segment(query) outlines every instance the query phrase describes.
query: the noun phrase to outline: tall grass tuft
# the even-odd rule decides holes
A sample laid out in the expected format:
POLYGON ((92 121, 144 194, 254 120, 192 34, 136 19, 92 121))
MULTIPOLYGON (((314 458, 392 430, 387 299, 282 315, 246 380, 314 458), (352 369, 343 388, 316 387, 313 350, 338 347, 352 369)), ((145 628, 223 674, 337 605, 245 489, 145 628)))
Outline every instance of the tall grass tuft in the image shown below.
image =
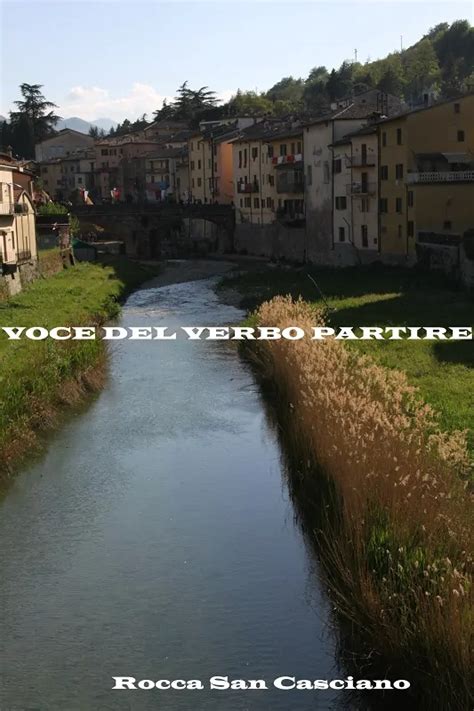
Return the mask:
MULTIPOLYGON (((440 428, 437 414, 420 398, 403 373, 385 369, 336 340, 312 341, 309 337, 298 341, 277 340, 259 342, 258 358, 266 376, 276 383, 285 406, 292 438, 305 463, 302 477, 315 477, 315 470, 323 471, 333 485, 334 495, 320 503, 328 514, 317 522, 315 535, 323 552, 326 574, 337 609, 391 666, 406 669, 406 679, 416 677, 417 682, 437 695, 438 708, 461 709, 469 708, 469 681, 472 677, 472 502, 468 487, 471 465, 464 431, 445 433, 440 428)), ((314 325, 323 325, 323 315, 301 300, 294 301, 289 297, 277 297, 261 305, 256 315, 259 326, 301 326, 309 335, 314 325)))

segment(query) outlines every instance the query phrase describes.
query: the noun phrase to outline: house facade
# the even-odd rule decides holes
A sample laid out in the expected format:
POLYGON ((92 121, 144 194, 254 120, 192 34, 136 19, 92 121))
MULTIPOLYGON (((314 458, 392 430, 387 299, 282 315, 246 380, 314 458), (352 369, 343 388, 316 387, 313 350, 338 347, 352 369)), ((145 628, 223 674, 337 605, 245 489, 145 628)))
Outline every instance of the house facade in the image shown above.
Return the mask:
POLYGON ((380 174, 380 224, 381 254, 385 261, 402 257, 411 264, 428 245, 450 248, 456 253, 465 232, 474 228, 474 93, 410 112, 383 122, 379 126, 380 174))
POLYGON ((49 161, 54 159, 66 157, 75 151, 93 148, 94 144, 93 137, 71 129, 63 129, 53 136, 35 145, 35 158, 37 162, 49 161))
POLYGON ((0 288, 10 294, 14 294, 21 290, 22 283, 29 281, 35 275, 37 262, 37 249, 35 215, 34 205, 30 193, 25 190, 23 185, 25 180, 31 184, 32 175, 26 175, 24 170, 17 165, 6 156, 0 156, 0 288))

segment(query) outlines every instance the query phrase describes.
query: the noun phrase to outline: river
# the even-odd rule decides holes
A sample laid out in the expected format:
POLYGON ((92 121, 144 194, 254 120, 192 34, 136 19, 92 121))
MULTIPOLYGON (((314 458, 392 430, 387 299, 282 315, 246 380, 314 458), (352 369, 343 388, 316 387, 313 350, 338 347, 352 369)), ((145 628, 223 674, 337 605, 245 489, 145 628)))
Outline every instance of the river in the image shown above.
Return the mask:
MULTIPOLYGON (((273 679, 283 675, 312 679, 345 678, 338 674, 329 605, 320 586, 317 565, 300 532, 286 487, 284 467, 277 435, 267 419, 254 376, 233 345, 225 342, 190 341, 180 337, 177 341, 120 341, 110 347, 110 376, 102 393, 87 407, 69 419, 51 439, 46 453, 17 476, 0 504, 1 710, 82 711, 133 709, 306 710, 335 708, 341 697, 333 691, 282 691, 272 688, 273 679), (112 690, 112 676, 131 676, 137 679, 202 679, 205 686, 214 674, 235 679, 266 679, 268 691, 112 690)), ((243 312, 218 302, 211 279, 143 289, 132 294, 123 309, 121 325, 230 325, 242 319, 243 312)))

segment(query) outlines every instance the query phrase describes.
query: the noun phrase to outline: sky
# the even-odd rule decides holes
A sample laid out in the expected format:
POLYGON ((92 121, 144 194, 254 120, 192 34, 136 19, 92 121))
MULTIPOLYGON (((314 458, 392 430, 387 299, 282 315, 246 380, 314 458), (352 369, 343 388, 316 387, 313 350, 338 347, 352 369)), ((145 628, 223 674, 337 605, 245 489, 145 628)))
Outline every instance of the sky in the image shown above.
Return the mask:
POLYGON ((359 62, 379 58, 400 48, 401 36, 404 48, 414 43, 434 25, 459 19, 474 21, 473 1, 435 0, 390 2, 385 0, 332 2, 281 0, 223 0, 212 2, 104 0, 64 0, 53 2, 38 0, 0 0, 0 114, 7 115, 19 95, 19 85, 24 82, 42 84, 45 97, 58 105, 57 112, 64 118, 76 116, 89 120, 105 117, 120 121, 127 117, 132 121, 146 112, 149 119, 165 98, 173 97, 178 86, 187 79, 192 89, 207 85, 226 101, 237 89, 266 90, 284 76, 305 77, 313 66, 338 67, 344 59, 353 59, 356 48, 359 62))

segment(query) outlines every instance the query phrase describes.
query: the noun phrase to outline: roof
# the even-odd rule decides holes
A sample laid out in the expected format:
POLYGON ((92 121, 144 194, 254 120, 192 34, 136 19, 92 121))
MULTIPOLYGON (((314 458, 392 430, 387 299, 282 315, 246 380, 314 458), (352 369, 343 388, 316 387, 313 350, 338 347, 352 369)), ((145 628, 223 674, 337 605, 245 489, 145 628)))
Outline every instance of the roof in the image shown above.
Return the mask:
POLYGON ((444 99, 427 106, 421 106, 402 111, 392 116, 385 117, 378 122, 380 123, 386 123, 403 118, 416 113, 433 110, 444 105, 457 103, 462 100, 474 95, 474 91, 469 91, 448 99, 444 99))
POLYGON ((381 118, 384 114, 389 115, 396 113, 399 114, 405 105, 399 98, 376 89, 372 89, 340 101, 340 105, 336 108, 306 123, 306 127, 334 120, 354 120, 373 117, 377 117, 381 118))
POLYGON ((240 131, 233 142, 246 142, 254 140, 263 140, 267 142, 273 140, 301 135, 303 131, 303 126, 296 126, 276 120, 265 120, 257 123, 247 128, 240 131))
POLYGON ((41 145, 66 134, 72 134, 82 137, 80 138, 88 139, 92 144, 93 138, 87 134, 75 130, 70 128, 64 128, 57 132, 53 135, 36 144, 37 145, 41 145))
POLYGON ((185 156, 187 155, 187 147, 175 148, 171 148, 164 146, 162 147, 158 146, 157 149, 142 154, 139 158, 154 159, 171 158, 185 156))

